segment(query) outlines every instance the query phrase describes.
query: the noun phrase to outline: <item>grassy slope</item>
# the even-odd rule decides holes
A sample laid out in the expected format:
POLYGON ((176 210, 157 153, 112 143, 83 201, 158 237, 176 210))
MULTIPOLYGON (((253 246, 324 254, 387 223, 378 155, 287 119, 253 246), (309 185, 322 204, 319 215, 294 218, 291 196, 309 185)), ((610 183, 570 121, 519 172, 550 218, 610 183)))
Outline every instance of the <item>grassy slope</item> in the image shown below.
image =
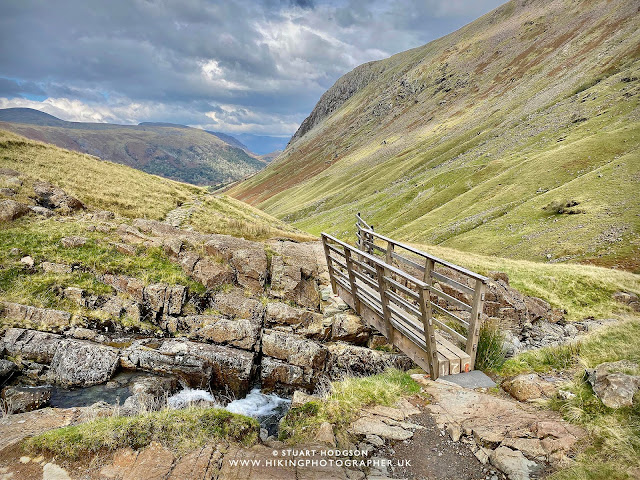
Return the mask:
MULTIPOLYGON (((27 139, 0 129, 0 167, 14 169, 24 175, 24 184, 13 199, 29 203, 32 193, 31 184, 37 180, 48 181, 62 188, 89 206, 112 211, 125 217, 138 218, 163 219, 167 213, 184 203, 202 200, 202 205, 184 225, 193 226, 206 233, 244 234, 248 238, 258 239, 279 236, 301 239, 310 238, 282 222, 240 201, 221 195, 208 195, 206 189, 151 175, 132 168, 105 161, 100 161, 93 157, 27 139)), ((0 187, 3 180, 0 175, 0 187)))
POLYGON ((118 163, 128 165, 149 173, 161 175, 168 178, 200 185, 211 185, 240 179, 255 172, 263 167, 263 163, 249 155, 240 148, 230 145, 217 137, 199 129, 158 126, 127 126, 96 124, 83 124, 69 123, 64 126, 45 126, 29 124, 0 122, 0 129, 5 129, 32 139, 54 144, 64 148, 90 154, 118 163))
POLYGON ((375 64, 380 71, 375 80, 285 151, 277 162, 234 189, 230 193, 315 234, 323 229, 342 236, 353 235, 353 214, 360 211, 381 231, 412 242, 435 243, 475 252, 535 260, 559 259, 583 261, 639 269, 640 206, 634 197, 640 178, 638 22, 635 9, 627 2, 590 1, 577 4, 555 1, 529 3, 525 9, 511 2, 449 36, 375 64), (541 209, 552 202, 579 201, 578 215, 553 215, 541 209))

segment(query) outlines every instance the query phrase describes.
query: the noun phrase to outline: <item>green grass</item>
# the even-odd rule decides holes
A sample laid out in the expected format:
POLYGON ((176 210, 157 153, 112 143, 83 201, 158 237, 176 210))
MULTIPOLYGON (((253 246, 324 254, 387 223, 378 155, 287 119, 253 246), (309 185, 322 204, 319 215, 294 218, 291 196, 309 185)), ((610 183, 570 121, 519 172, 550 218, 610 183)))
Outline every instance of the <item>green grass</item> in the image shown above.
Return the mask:
POLYGON ((308 402, 301 406, 291 409, 281 424, 280 435, 281 440, 285 440, 289 443, 298 444, 313 439, 319 425, 325 421, 334 424, 334 431, 339 442, 344 442, 348 440, 345 430, 349 423, 354 420, 360 409, 364 407, 378 404, 388 406, 394 405, 401 397, 419 393, 421 388, 407 373, 394 369, 390 369, 381 374, 365 377, 351 377, 331 384, 331 391, 326 397, 316 401, 308 402))
POLYGON ((493 322, 484 322, 481 327, 478 342, 475 368, 483 371, 500 369, 504 364, 506 360, 506 351, 504 347, 504 335, 498 324, 493 322))
POLYGON ((575 370, 574 379, 563 388, 576 395, 569 399, 553 398, 548 405, 562 414, 565 419, 586 429, 588 434, 574 464, 552 475, 553 480, 632 480, 640 470, 640 394, 636 394, 633 406, 616 409, 608 408, 595 396, 591 387, 585 380, 583 367, 592 368, 604 362, 614 362, 620 360, 640 361, 640 317, 628 317, 627 319, 589 335, 579 343, 525 352, 506 362, 497 372, 501 375, 508 376, 529 372, 547 372, 551 370, 575 370))
POLYGON ((77 459, 83 455, 126 447, 140 449, 153 442, 157 442, 181 454, 210 442, 223 439, 249 446, 256 443, 259 429, 257 420, 220 409, 191 408, 183 410, 164 410, 128 417, 117 416, 100 418, 74 426, 64 427, 46 432, 26 440, 24 447, 31 452, 48 453, 68 459, 77 459))
MULTIPOLYGON (((163 220, 170 211, 180 206, 200 201, 201 205, 184 224, 206 233, 239 234, 255 240, 262 240, 273 237, 291 238, 297 240, 308 240, 312 237, 242 202, 223 195, 209 195, 207 189, 170 180, 146 173, 129 167, 31 140, 0 129, 0 167, 17 170, 23 183, 12 199, 32 205, 33 183, 37 181, 47 181, 63 189, 83 202, 91 209, 109 210, 127 218, 145 218, 163 220)), ((4 181, 4 177, 0 176, 0 181, 4 181)))
MULTIPOLYGON (((631 7, 598 0, 586 10, 567 3, 544 3, 523 11, 505 3, 495 15, 489 15, 444 38, 371 65, 373 79, 308 133, 292 144, 276 162, 231 190, 231 194, 316 235, 322 231, 354 240, 354 213, 359 212, 381 232, 405 241, 446 246, 465 251, 512 258, 540 261, 595 263, 640 272, 640 247, 635 240, 640 232, 640 204, 635 200, 640 169, 640 123, 637 118, 638 88, 637 12, 631 7), (576 215, 551 215, 543 207, 566 200, 579 202, 576 215), (524 23, 528 16, 545 35, 531 35, 524 23), (614 48, 603 40, 612 38, 612 24, 620 41, 614 48)), ((344 93, 338 88, 335 104, 344 93)))

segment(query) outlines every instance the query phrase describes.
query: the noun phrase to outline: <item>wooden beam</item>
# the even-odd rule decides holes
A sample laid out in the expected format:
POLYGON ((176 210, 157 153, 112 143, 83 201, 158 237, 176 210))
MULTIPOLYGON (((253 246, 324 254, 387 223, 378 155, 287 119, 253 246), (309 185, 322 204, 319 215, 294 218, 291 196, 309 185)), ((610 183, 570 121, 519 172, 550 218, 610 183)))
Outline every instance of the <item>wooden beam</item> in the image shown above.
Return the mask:
POLYGON ((381 297, 381 302, 387 336, 390 344, 394 345, 394 329, 391 323, 391 315, 388 298, 386 294, 387 287, 385 277, 388 273, 386 268, 382 265, 376 264, 377 275, 379 292, 381 297))
POLYGON ((345 249, 345 259, 351 290, 355 303, 355 311, 360 315, 361 307, 360 302, 358 299, 356 281, 354 273, 354 268, 353 263, 351 257, 351 252, 349 249, 345 249))
POLYGON ((338 293, 335 279, 333 273, 333 265, 331 259, 330 251, 328 247, 328 242, 327 244, 328 239, 323 235, 322 240, 325 253, 325 256, 327 260, 331 286, 334 294, 338 293))
POLYGON ((469 329, 467 337, 466 352, 470 358, 470 370, 474 370, 477 353, 477 347, 480 333, 481 321, 481 315, 483 310, 485 283, 480 280, 476 280, 472 305, 471 317, 469 321, 469 329))

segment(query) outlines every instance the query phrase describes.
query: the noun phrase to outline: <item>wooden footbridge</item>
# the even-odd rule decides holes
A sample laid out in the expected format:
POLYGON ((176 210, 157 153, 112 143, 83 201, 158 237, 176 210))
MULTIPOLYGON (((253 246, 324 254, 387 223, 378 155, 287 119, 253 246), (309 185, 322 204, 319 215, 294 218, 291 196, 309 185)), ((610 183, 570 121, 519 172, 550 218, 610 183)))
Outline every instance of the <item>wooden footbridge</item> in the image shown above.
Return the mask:
POLYGON ((321 234, 333 291, 355 310, 369 325, 383 334, 389 342, 408 356, 435 379, 440 376, 470 371, 474 369, 487 278, 377 233, 357 214, 357 248, 325 233, 321 234))

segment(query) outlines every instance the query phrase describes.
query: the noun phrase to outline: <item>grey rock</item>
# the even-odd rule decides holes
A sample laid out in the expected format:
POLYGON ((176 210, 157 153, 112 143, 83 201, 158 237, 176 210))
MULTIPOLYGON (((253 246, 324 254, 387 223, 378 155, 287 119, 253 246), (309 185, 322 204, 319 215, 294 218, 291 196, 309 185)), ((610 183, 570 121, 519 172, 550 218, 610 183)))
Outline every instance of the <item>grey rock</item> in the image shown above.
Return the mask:
POLYGON ((294 302, 299 305, 318 310, 320 303, 320 295, 318 285, 320 270, 316 250, 316 245, 309 243, 296 243, 288 241, 276 241, 268 244, 274 252, 271 261, 271 285, 270 294, 274 297, 294 302))
POLYGON ((32 326, 44 331, 55 331, 63 329, 69 325, 71 320, 71 313, 59 310, 39 308, 10 302, 5 302, 2 314, 6 319, 25 326, 32 326))
POLYGON ((111 347, 90 342, 69 339, 61 341, 51 362, 50 375, 54 382, 67 386, 79 386, 84 387, 106 382, 113 376, 119 363, 119 350, 111 347))
POLYGON ((331 340, 336 341, 343 341, 359 345, 363 345, 367 343, 370 333, 370 331, 359 316, 348 314, 346 313, 336 314, 333 320, 331 336, 331 340))
POLYGON ((60 242, 66 248, 76 248, 82 246, 86 244, 88 240, 86 237, 76 236, 72 236, 68 237, 63 237, 60 242))
POLYGON ((47 364, 51 363, 59 344, 63 338, 61 335, 17 328, 9 328, 5 333, 3 340, 3 346, 7 355, 14 357, 20 356, 23 360, 27 360, 47 364))
POLYGON ((27 205, 11 200, 6 200, 0 201, 0 222, 8 222, 13 221, 29 213, 31 211, 27 205))
POLYGON ((412 368, 413 362, 407 357, 403 355, 388 353, 339 342, 327 345, 328 353, 326 372, 332 380, 340 379, 346 376, 355 375, 371 375, 383 372, 386 368, 393 367, 405 370, 412 368))
POLYGON ((4 400, 7 413, 25 413, 45 407, 49 404, 51 396, 51 389, 44 387, 29 387, 11 386, 2 389, 2 399, 4 400))
POLYGON ((407 440, 413 436, 413 432, 396 425, 390 425, 386 423, 378 417, 361 417, 349 426, 348 431, 357 435, 375 435, 381 438, 392 440, 407 440))
POLYGON ((5 382, 17 369, 16 365, 12 362, 8 360, 4 359, 0 359, 0 383, 5 382))
POLYGON ((49 209, 44 207, 38 206, 33 206, 29 207, 32 212, 43 217, 48 218, 55 216, 55 211, 49 209))
POLYGON ((30 256, 25 256, 20 259, 20 262, 30 268, 33 268, 35 264, 35 263, 34 259, 30 256))
POLYGON ((633 375, 629 373, 640 373, 640 367, 637 363, 626 360, 622 360, 617 362, 609 362, 598 365, 596 368, 587 370, 587 377, 597 397, 601 400, 603 404, 610 408, 620 408, 625 406, 629 407, 633 405, 633 398, 635 394, 640 388, 640 375, 633 375))
POLYGON ((262 343, 262 354, 275 358, 286 361, 291 364, 314 369, 319 370, 323 369, 327 354, 327 350, 317 342, 274 330, 265 329, 263 334, 262 343))
POLYGON ((48 183, 44 182, 41 182, 34 184, 34 191, 36 195, 36 202, 41 206, 51 209, 58 209, 66 213, 85 208, 84 204, 77 199, 68 194, 63 190, 48 183))
POLYGON ((275 390, 286 393, 299 389, 310 391, 318 380, 312 369, 305 368, 287 363, 284 361, 268 357, 263 357, 261 364, 261 382, 265 391, 270 391, 275 390))
POLYGON ((248 319, 261 323, 264 315, 265 307, 260 301, 255 299, 246 297, 242 290, 235 288, 230 291, 218 293, 214 296, 211 303, 211 307, 222 314, 233 318, 248 319))
POLYGON ((505 380, 502 384, 502 388, 513 397, 520 401, 528 401, 552 396, 556 391, 555 385, 542 379, 536 373, 519 375, 509 380, 505 380))
POLYGON ((197 315, 188 317, 184 319, 180 319, 180 323, 188 323, 200 326, 192 331, 192 337, 220 344, 227 344, 247 350, 252 350, 256 348, 260 339, 261 329, 260 323, 247 319, 229 319, 218 316, 204 315, 197 315))
POLYGON ((313 401, 317 401, 321 400, 320 397, 313 395, 308 394, 300 390, 296 390, 293 394, 291 402, 291 408, 299 407, 309 402, 313 401))
POLYGON ((534 462, 529 460, 519 451, 511 449, 507 447, 500 446, 490 454, 490 458, 491 464, 507 475, 509 480, 529 480, 533 474, 539 470, 539 466, 534 462))

